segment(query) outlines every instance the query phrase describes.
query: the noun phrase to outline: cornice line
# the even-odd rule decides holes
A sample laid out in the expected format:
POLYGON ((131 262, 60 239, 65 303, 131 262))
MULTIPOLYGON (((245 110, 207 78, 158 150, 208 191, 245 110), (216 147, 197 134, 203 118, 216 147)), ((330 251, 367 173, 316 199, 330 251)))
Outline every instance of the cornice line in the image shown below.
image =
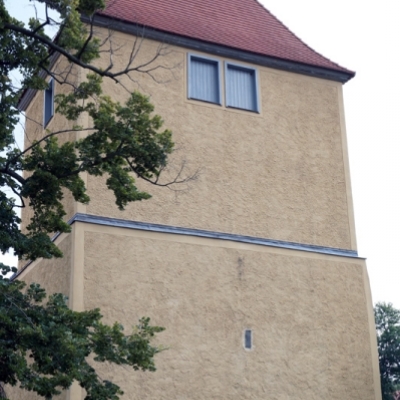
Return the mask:
MULTIPOLYGON (((334 81, 345 83, 354 77, 354 73, 348 73, 320 67, 295 62, 244 51, 194 39, 161 31, 151 28, 145 27, 99 15, 98 14, 93 22, 96 26, 111 28, 123 32, 173 45, 184 47, 222 57, 226 57, 271 68, 334 81)), ((37 92, 37 90, 29 89, 23 93, 19 102, 18 107, 21 111, 25 111, 37 92)), ((82 15, 81 18, 83 22, 90 23, 89 17, 82 15)), ((58 58, 59 54, 55 53, 52 57, 54 58, 53 63, 58 58)), ((39 76, 46 77, 46 73, 42 71, 39 76)))
MULTIPOLYGON (((357 251, 337 248, 328 247, 276 240, 268 239, 257 237, 226 233, 204 230, 141 222, 135 221, 88 214, 77 213, 67 223, 71 225, 77 222, 79 222, 97 225, 102 225, 114 227, 155 232, 190 236, 231 241, 277 248, 287 249, 350 258, 359 258, 357 251)), ((33 263, 30 261, 14 274, 10 279, 15 279, 33 263)), ((53 242, 61 235, 58 233, 51 238, 53 242)))
POLYGON ((345 257, 358 258, 358 251, 299 243, 242 235, 204 230, 180 227, 135 221, 122 219, 112 218, 94 215, 77 213, 67 222, 72 225, 73 223, 78 222, 137 230, 182 235, 231 241, 251 244, 279 248, 316 253, 345 257))
MULTIPOLYGON (((315 77, 336 81, 344 83, 354 77, 354 73, 347 72, 295 62, 249 52, 182 36, 157 30, 152 28, 142 26, 122 21, 101 15, 97 15, 92 23, 97 26, 110 28, 119 31, 141 37, 156 40, 168 44, 174 45, 212 54, 218 56, 231 58, 242 61, 272 68, 315 77)), ((90 20, 85 16, 81 16, 82 21, 90 23, 90 20)))

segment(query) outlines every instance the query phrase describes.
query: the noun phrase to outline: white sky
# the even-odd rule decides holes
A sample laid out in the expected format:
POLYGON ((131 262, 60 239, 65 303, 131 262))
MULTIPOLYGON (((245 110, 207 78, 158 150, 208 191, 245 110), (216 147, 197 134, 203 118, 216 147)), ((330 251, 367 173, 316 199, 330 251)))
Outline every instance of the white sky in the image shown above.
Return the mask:
POLYGON ((400 308, 400 266, 398 252, 400 245, 400 78, 399 70, 400 54, 400 2, 396 0, 383 0, 379 2, 368 0, 361 3, 354 0, 338 0, 331 2, 316 0, 261 0, 264 5, 299 37, 311 47, 339 64, 356 71, 356 77, 344 85, 344 97, 352 183, 359 255, 366 258, 371 284, 374 303, 378 301, 392 302, 396 308, 400 308))
MULTIPOLYGON (((346 119, 359 255, 367 258, 367 262, 374 302, 381 301, 392 302, 396 308, 400 308, 400 293, 398 286, 400 279, 400 267, 398 251, 400 240, 400 77, 399 71, 400 53, 400 2, 396 0, 383 0, 379 3, 368 0, 361 3, 353 0, 338 0, 331 2, 316 0, 260 0, 266 7, 308 45, 325 56, 342 65, 357 72, 356 77, 344 86, 346 119)), ((19 10, 25 10, 20 4, 27 4, 27 0, 6 0, 6 5, 19 6, 19 10)))

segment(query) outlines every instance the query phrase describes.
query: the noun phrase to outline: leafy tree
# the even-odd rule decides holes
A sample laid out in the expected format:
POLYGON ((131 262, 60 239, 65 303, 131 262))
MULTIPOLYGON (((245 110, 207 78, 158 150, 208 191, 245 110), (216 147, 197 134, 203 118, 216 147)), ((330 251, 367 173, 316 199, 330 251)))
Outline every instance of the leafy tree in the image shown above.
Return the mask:
POLYGON ((66 298, 61 294, 53 294, 44 305, 42 303, 46 296, 44 290, 38 285, 32 284, 23 294, 24 282, 15 281, 10 284, 2 284, 0 294, 0 377, 2 382, 13 385, 20 383, 21 388, 35 392, 47 399, 60 393, 60 389, 68 389, 75 379, 86 391, 86 400, 117 399, 122 392, 118 386, 108 381, 102 381, 97 375, 92 363, 87 362, 88 355, 93 355, 95 361, 129 365, 136 369, 155 371, 153 356, 161 350, 148 344, 155 333, 164 329, 150 326, 147 318, 140 319, 139 324, 130 335, 125 335, 122 326, 116 322, 112 327, 101 323, 101 315, 98 309, 81 312, 76 312, 69 309, 66 303, 66 298))
MULTIPOLYGON (((55 22, 48 17, 43 23, 36 18, 31 18, 28 29, 8 14, 4 4, 4 0, 0 0, 0 91, 2 95, 0 103, 0 148, 3 152, 0 158, 0 178, 1 234, 0 249, 3 253, 12 247, 16 255, 30 259, 56 257, 61 256, 61 252, 49 239, 49 233, 70 231, 70 227, 64 222, 63 189, 69 190, 76 201, 87 203, 89 199, 80 173, 85 172, 96 176, 108 174, 107 185, 114 193, 118 207, 122 210, 129 202, 148 199, 150 195, 137 189, 132 174, 157 184, 159 175, 166 165, 167 159, 173 148, 170 130, 159 131, 163 123, 159 116, 152 116, 153 108, 146 97, 136 92, 132 93, 126 104, 121 105, 102 93, 101 85, 104 75, 117 81, 122 71, 113 72, 109 67, 104 72, 91 64, 99 55, 100 43, 78 18, 82 10, 93 18, 96 11, 105 6, 102 0, 36 0, 60 13, 60 22, 55 22), (24 150, 16 148, 13 133, 18 120, 18 102, 22 93, 28 90, 43 90, 47 88, 49 75, 60 84, 72 84, 68 80, 70 69, 59 72, 50 69, 53 57, 60 52, 71 64, 90 70, 85 81, 73 86, 69 94, 61 94, 56 97, 57 112, 71 121, 71 128, 63 131, 45 131, 42 137, 24 150), (82 113, 88 113, 94 123, 87 129, 91 134, 80 140, 60 144, 58 138, 62 134, 81 131, 82 127, 74 124, 82 113), (25 207, 26 203, 33 209, 33 216, 25 234, 17 228, 20 221, 15 212, 15 207, 25 207), (59 25, 59 33, 54 43, 44 33, 45 25, 59 25), (16 87, 9 75, 18 70, 22 76, 21 86, 16 87), (7 197, 4 188, 11 189, 20 201, 7 197)), ((139 70, 140 66, 124 69, 123 74, 139 70)))
MULTIPOLYGON (((153 111, 147 97, 137 92, 132 93, 125 104, 119 104, 102 93, 102 80, 108 78, 120 84, 121 77, 139 73, 152 74, 157 68, 154 64, 162 49, 149 61, 139 65, 134 63, 135 54, 133 50, 130 62, 122 71, 115 71, 112 64, 106 68, 100 69, 96 63, 109 38, 101 41, 95 36, 93 27, 97 13, 105 8, 105 0, 35 0, 45 8, 45 18, 32 17, 28 26, 8 14, 4 0, 0 0, 0 252, 11 250, 21 259, 61 257, 62 253, 50 239, 50 234, 70 231, 70 227, 64 220, 63 192, 70 191, 76 201, 87 204, 90 200, 81 176, 83 172, 96 176, 107 175, 107 187, 114 192, 117 206, 122 209, 130 202, 150 198, 149 194, 137 189, 133 175, 155 184, 159 184, 159 177, 173 148, 170 130, 161 130, 162 120, 153 111), (69 85, 70 91, 56 97, 56 112, 70 121, 70 128, 62 131, 43 130, 43 135, 23 150, 16 146, 14 131, 19 119, 19 101, 25 92, 46 90, 50 77, 60 85, 69 85), (83 113, 88 113, 93 125, 86 129, 91 134, 74 142, 59 139, 61 135, 83 130, 76 122, 83 113), (16 208, 31 207, 32 217, 24 232, 19 229, 20 221, 16 208), (76 84, 69 79, 75 67, 88 71, 85 81, 76 84), (46 28, 56 26, 58 33, 53 41, 46 33, 46 28), (54 64, 61 59, 70 65, 59 72, 54 64), (58 13, 57 21, 49 17, 50 9, 58 13), (12 75, 19 72, 22 80, 17 84, 12 75), (11 190, 15 196, 7 196, 11 190), (83 13, 85 23, 80 19, 83 13)), ((11 268, 0 263, 0 382, 13 385, 20 383, 23 388, 31 390, 48 399, 76 380, 87 390, 87 399, 116 399, 121 392, 115 384, 101 381, 86 360, 88 354, 95 354, 95 360, 131 365, 135 369, 154 370, 153 356, 159 349, 150 345, 150 338, 162 328, 150 326, 147 319, 142 320, 132 335, 124 335, 121 325, 106 326, 102 324, 99 310, 78 313, 67 309, 65 297, 55 293, 44 305, 45 291, 36 284, 24 289, 24 283, 6 278, 11 268)), ((180 181, 178 177, 165 185, 180 181)))
POLYGON ((391 304, 381 303, 377 303, 374 310, 375 314, 375 319, 377 334, 380 374, 381 378, 382 400, 393 400, 395 392, 399 390, 400 386, 400 310, 395 309, 391 304))

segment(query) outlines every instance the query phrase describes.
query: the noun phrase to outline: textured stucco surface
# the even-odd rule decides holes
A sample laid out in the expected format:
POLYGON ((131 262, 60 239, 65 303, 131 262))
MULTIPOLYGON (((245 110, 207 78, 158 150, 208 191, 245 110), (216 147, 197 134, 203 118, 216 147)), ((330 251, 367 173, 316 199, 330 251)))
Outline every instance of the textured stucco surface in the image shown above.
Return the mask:
POLYGON ((21 274, 18 279, 25 281, 28 285, 34 282, 39 283, 45 288, 48 294, 57 293, 62 293, 69 296, 71 265, 71 254, 72 248, 71 235, 65 233, 56 243, 63 253, 64 257, 57 259, 39 259, 29 266, 21 274))
MULTIPOLYGON (((55 263, 60 268, 46 269, 47 261, 36 264, 23 275, 27 281, 40 281, 45 286, 71 295, 71 307, 76 310, 100 307, 107 322, 121 321, 128 329, 142 316, 150 316, 154 323, 168 328, 157 340, 170 348, 157 356, 158 372, 140 373, 124 368, 100 367, 101 377, 112 379, 123 387, 126 399, 338 399, 379 399, 373 367, 374 357, 369 289, 365 285, 365 265, 363 260, 337 257, 238 243, 75 223, 70 237, 60 242, 66 258, 55 263), (254 350, 243 350, 243 329, 253 329, 254 350)), ((91 204, 79 207, 66 197, 68 218, 76 212, 254 236, 347 249, 355 249, 351 196, 347 162, 341 85, 334 82, 258 67, 261 113, 257 114, 189 100, 186 94, 186 49, 169 47, 167 53, 155 63, 168 68, 156 70, 157 83, 149 76, 137 74, 138 86, 126 79, 125 86, 139 89, 149 95, 168 128, 173 129, 177 150, 171 158, 169 173, 170 180, 185 160, 187 176, 199 169, 198 179, 177 187, 175 191, 138 182, 139 187, 153 194, 152 200, 129 205, 124 212, 118 211, 111 193, 107 192, 103 178, 82 177, 87 181, 91 204)), ((132 44, 132 37, 113 32, 113 42, 122 45, 113 56, 116 67, 125 66, 132 44)), ((105 80, 103 89, 114 99, 123 101, 129 94, 113 82, 105 80)), ((142 44, 137 63, 150 59, 158 48, 156 43, 145 40, 142 44)), ((27 112, 42 116, 42 96, 37 96, 27 112)), ((82 400, 81 391, 76 386, 68 395, 68 400, 82 400)), ((49 128, 64 129, 66 121, 53 119, 49 128)))
POLYGON ((100 367, 101 374, 110 378, 122 386, 126 394, 123 399, 289 399, 375 399, 367 308, 363 274, 365 266, 362 260, 318 255, 208 239, 179 238, 179 236, 99 227, 93 232, 85 231, 84 304, 85 309, 100 307, 107 322, 121 321, 126 328, 131 326, 144 314, 152 318, 153 323, 168 328, 158 338, 159 343, 168 346, 168 350, 157 356, 158 371, 154 373, 139 373, 123 368, 100 367), (246 352, 243 347, 243 329, 253 329, 255 349, 246 352))
MULTIPOLYGON (((156 64, 176 67, 171 70, 160 70, 157 79, 165 83, 157 83, 144 74, 135 76, 140 82, 140 89, 150 96, 158 114, 165 120, 165 126, 172 129, 178 150, 171 159, 171 169, 176 171, 183 160, 187 161, 186 175, 199 169, 199 178, 188 185, 177 185, 178 192, 140 182, 139 186, 154 195, 153 200, 129 205, 124 213, 117 211, 112 194, 106 191, 103 179, 88 177, 88 186, 91 202, 87 209, 87 213, 151 222, 234 233, 341 248, 354 248, 351 239, 352 222, 349 214, 348 193, 346 193, 346 179, 342 140, 343 126, 341 87, 339 83, 258 67, 261 113, 257 114, 189 100, 186 93, 186 63, 187 53, 186 49, 170 47, 170 55, 158 59, 156 64)), ((125 65, 125 58, 132 43, 128 36, 116 32, 114 39, 125 46, 114 60, 116 67, 125 65)), ((124 100, 128 94, 112 81, 105 81, 104 90, 115 99, 124 100)), ((143 61, 155 53, 156 43, 145 40, 139 53, 143 61)), ((127 87, 136 88, 131 81, 125 81, 127 87)))
MULTIPOLYGON (((165 126, 173 130, 177 150, 170 160, 170 171, 165 176, 165 181, 172 180, 184 161, 186 166, 184 175, 189 176, 198 171, 198 179, 188 184, 175 186, 176 191, 157 187, 138 181, 139 186, 153 195, 152 201, 130 204, 122 214, 115 205, 113 195, 105 189, 104 178, 88 177, 87 181, 91 202, 88 207, 77 206, 69 193, 65 194, 67 220, 77 211, 100 215, 233 233, 340 248, 355 248, 350 186, 346 160, 342 160, 347 146, 343 139, 344 131, 341 84, 333 82, 275 70, 258 66, 261 114, 237 110, 187 99, 186 64, 188 50, 171 46, 153 64, 165 67, 154 72, 157 82, 145 74, 133 74, 139 85, 127 79, 122 83, 131 90, 138 89, 149 95, 165 122, 165 126)), ((38 93, 28 109, 26 146, 43 135, 43 93, 38 93)), ((113 41, 122 46, 114 56, 115 69, 124 67, 134 38, 120 33, 113 33, 113 41)), ((149 60, 157 52, 158 44, 144 39, 135 65, 149 60)), ((124 101, 129 93, 110 80, 105 80, 104 89, 113 99, 124 101)), ((52 130, 64 130, 72 125, 58 116, 50 121, 48 128, 52 130)), ((84 71, 73 71, 68 78, 77 83, 84 77, 84 71)), ((23 230, 32 213, 27 207, 23 212, 23 230)), ((70 90, 68 86, 56 84, 56 94, 70 90)), ((67 71, 62 57, 56 67, 60 71, 67 71)), ((63 134, 61 140, 75 140, 76 134, 63 134)), ((88 121, 83 118, 78 123, 87 127, 88 121)))

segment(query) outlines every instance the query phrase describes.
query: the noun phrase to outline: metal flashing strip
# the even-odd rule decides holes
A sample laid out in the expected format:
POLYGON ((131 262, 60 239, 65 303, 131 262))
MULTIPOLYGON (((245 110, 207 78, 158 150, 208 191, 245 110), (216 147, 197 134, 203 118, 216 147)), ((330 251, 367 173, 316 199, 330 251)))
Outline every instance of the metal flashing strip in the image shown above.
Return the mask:
POLYGON ((94 215, 77 213, 67 222, 72 225, 75 222, 79 222, 123 228, 156 232, 191 236, 232 241, 251 244, 273 247, 331 255, 345 257, 358 258, 358 251, 305 244, 282 241, 242 235, 210 231, 206 230, 178 227, 173 226, 149 223, 113 218, 98 216, 94 215))
MULTIPOLYGON (((248 52, 190 38, 160 31, 155 29, 133 24, 110 18, 105 16, 97 15, 92 22, 95 26, 105 27, 126 33, 132 34, 141 37, 156 40, 164 43, 188 48, 199 51, 208 53, 222 57, 227 57, 242 61, 272 68, 334 81, 345 83, 354 77, 354 73, 349 73, 321 67, 309 65, 272 57, 248 52)), ((83 22, 90 23, 89 17, 82 15, 81 18, 83 22)))

